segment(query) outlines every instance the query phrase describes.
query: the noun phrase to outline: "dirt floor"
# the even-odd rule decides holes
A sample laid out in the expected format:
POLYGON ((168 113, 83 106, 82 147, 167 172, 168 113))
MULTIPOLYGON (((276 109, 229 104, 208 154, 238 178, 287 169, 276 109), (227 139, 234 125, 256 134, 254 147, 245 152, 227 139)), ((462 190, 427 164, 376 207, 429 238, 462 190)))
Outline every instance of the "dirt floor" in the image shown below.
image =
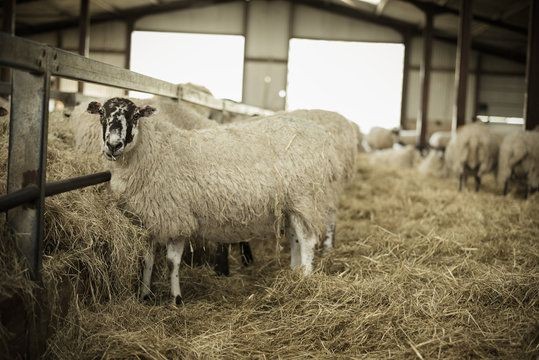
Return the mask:
POLYGON ((169 304, 165 265, 161 261, 155 284, 155 302, 142 304, 129 291, 97 303, 80 299, 65 324, 49 342, 47 356, 51 358, 147 358, 162 359, 179 358, 418 358, 423 359, 504 358, 508 359, 535 358, 539 353, 539 195, 525 201, 514 194, 506 198, 498 196, 493 179, 487 180, 484 191, 458 193, 456 181, 421 177, 413 170, 401 171, 370 167, 362 160, 357 177, 343 196, 338 218, 335 250, 326 257, 317 256, 315 274, 306 278, 288 269, 289 257, 288 246, 282 241, 282 252, 275 243, 253 245, 256 262, 251 268, 242 268, 237 252, 233 252, 231 277, 217 277, 209 267, 181 269, 181 284, 185 305, 176 307, 169 304))

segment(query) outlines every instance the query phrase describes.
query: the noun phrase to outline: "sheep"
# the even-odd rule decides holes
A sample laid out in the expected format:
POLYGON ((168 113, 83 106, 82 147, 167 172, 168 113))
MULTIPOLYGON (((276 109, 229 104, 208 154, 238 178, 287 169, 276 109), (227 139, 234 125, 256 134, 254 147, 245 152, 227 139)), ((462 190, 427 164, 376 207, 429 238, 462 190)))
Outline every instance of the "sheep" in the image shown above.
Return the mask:
MULTIPOLYGON (((156 110, 150 106, 137 106, 128 99, 111 98, 102 105, 97 102, 89 103, 87 112, 99 115, 104 133, 103 153, 109 161, 111 176, 110 188, 121 197, 128 209, 139 216, 152 235, 155 243, 167 246, 167 259, 170 266, 171 293, 174 304, 181 303, 178 271, 185 240, 193 238, 201 238, 209 241, 266 239, 278 236, 283 225, 291 245, 291 268, 302 268, 305 275, 311 273, 316 238, 326 229, 327 214, 334 210, 333 189, 338 161, 333 137, 323 128, 311 122, 285 115, 280 118, 195 130, 181 130, 167 122, 149 118, 156 110)), ((141 298, 149 296, 154 256, 153 250, 145 257, 141 298)))
POLYGON ((431 149, 427 155, 420 162, 417 168, 418 172, 423 175, 426 176, 444 177, 446 173, 445 171, 444 156, 443 151, 431 149))
POLYGON ((450 131, 437 131, 432 134, 429 139, 429 145, 432 149, 444 151, 447 147, 451 139, 452 135, 450 131))
MULTIPOLYGON (((205 118, 210 119, 214 113, 220 113, 220 110, 214 110, 208 107, 201 105, 181 100, 181 104, 190 109, 205 118)), ((201 85, 188 82, 189 83, 180 84, 184 89, 191 90, 196 90, 206 94, 213 97, 212 92, 206 87, 201 85)))
POLYGON ((507 196, 510 181, 520 182, 525 184, 525 196, 527 197, 528 193, 539 190, 539 132, 522 130, 510 134, 505 137, 500 147, 498 166, 498 174, 497 179, 500 184, 503 184, 503 194, 507 196))
POLYGON ((419 154, 413 145, 408 145, 403 147, 397 147, 389 149, 379 150, 372 152, 369 156, 369 160, 372 165, 379 165, 391 167, 396 168, 412 168, 417 162, 419 158, 419 154))
POLYGON ((398 130, 389 130, 384 128, 378 127, 373 127, 369 132, 366 137, 367 143, 371 150, 378 150, 387 149, 391 148, 397 139, 398 130))
POLYGON ((446 167, 459 176, 459 192, 466 183, 469 175, 474 176, 476 185, 474 190, 479 191, 481 183, 481 177, 486 174, 495 170, 497 162, 498 152, 498 143, 495 137, 492 135, 487 126, 480 122, 474 122, 463 126, 458 129, 455 137, 451 139, 446 150, 446 167))

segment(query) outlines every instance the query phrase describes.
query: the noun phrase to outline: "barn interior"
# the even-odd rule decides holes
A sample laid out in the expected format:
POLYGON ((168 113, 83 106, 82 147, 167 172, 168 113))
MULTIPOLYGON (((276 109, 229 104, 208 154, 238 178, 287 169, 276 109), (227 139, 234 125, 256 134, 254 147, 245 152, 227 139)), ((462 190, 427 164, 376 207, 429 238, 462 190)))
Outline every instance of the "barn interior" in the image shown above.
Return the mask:
POLYGON ((444 153, 430 143, 433 133, 457 134, 464 125, 481 124, 500 139, 522 130, 532 133, 539 124, 539 3, 531 0, 100 0, 2 0, 0 8, 0 96, 10 115, 0 117, 0 267, 0 358, 337 358, 528 358, 539 357, 539 194, 514 186, 506 195, 496 169, 485 176, 477 193, 471 184, 459 191, 459 178, 444 164, 444 153), (251 242, 255 263, 244 267, 237 247, 230 246, 230 276, 217 276, 209 259, 191 244, 180 271, 183 304, 170 305, 168 272, 163 248, 157 253, 151 301, 138 300, 141 265, 152 235, 114 205, 119 199, 109 189, 110 172, 104 169, 100 150, 86 155, 72 151, 78 140, 72 124, 77 120, 77 109, 93 100, 127 96, 144 100, 153 95, 207 110, 207 118, 221 126, 232 126, 237 121, 305 108, 320 108, 340 113, 358 126, 364 134, 353 177, 339 197, 334 248, 328 254, 317 248, 314 273, 307 276, 289 268, 290 250, 285 238, 251 242), (396 133, 393 147, 381 151, 368 142, 368 132, 381 127, 396 133))

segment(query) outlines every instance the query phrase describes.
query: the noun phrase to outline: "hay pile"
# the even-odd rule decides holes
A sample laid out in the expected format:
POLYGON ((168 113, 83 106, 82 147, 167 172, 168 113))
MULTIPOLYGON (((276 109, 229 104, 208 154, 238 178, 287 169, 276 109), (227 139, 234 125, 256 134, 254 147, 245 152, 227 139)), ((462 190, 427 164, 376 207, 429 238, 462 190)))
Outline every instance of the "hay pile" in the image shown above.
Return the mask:
MULTIPOLYGON (((106 184, 52 197, 46 199, 45 220, 45 235, 43 265, 43 276, 46 289, 53 305, 65 300, 59 297, 77 299, 81 304, 96 305, 120 296, 130 295, 136 289, 138 274, 138 259, 147 248, 146 234, 137 226, 133 225, 116 205, 116 201, 106 190, 106 184)), ((100 160, 97 154, 93 156, 82 155, 73 152, 73 133, 61 114, 52 113, 50 119, 48 153, 47 162, 47 180, 52 181, 94 173, 101 170, 100 160)), ((0 272, 7 274, 0 282, 0 303, 20 294, 25 296, 31 294, 31 285, 26 279, 21 260, 15 254, 15 248, 12 240, 5 231, 2 235, 0 254, 0 272)), ((8 120, 3 118, 0 127, 0 194, 4 194, 6 190, 8 139, 8 120)), ((0 330, 4 344, 0 343, 0 350, 3 355, 9 354, 4 349, 12 337, 1 323, 0 330)), ((0 214, 0 228, 4 230, 5 218, 4 214, 0 214)), ((51 309, 53 319, 58 316, 61 309, 51 309)))
MULTIPOLYGON (((134 295, 138 254, 143 251, 143 235, 122 219, 116 209, 107 207, 102 199, 108 196, 101 186, 47 200, 47 256, 43 265, 48 274, 69 273, 79 295, 73 302, 68 319, 48 343, 47 358, 117 358, 138 357, 158 359, 177 358, 244 358, 248 357, 321 358, 349 357, 364 358, 531 358, 539 355, 539 196, 535 195, 526 201, 512 197, 503 198, 496 194, 493 180, 485 179, 484 191, 458 193, 456 180, 424 178, 412 170, 389 170, 370 166, 362 159, 357 178, 345 193, 338 216, 335 250, 325 258, 317 257, 317 272, 306 279, 287 269, 289 261, 288 246, 277 255, 272 245, 254 244, 255 265, 247 270, 240 266, 238 253, 233 257, 230 278, 216 277, 210 268, 181 268, 181 284, 185 305, 176 308, 169 305, 169 286, 164 262, 157 264, 154 304, 140 304, 134 295)), ((94 159, 72 158, 62 148, 63 142, 51 141, 50 172, 59 178, 90 172, 94 159)))

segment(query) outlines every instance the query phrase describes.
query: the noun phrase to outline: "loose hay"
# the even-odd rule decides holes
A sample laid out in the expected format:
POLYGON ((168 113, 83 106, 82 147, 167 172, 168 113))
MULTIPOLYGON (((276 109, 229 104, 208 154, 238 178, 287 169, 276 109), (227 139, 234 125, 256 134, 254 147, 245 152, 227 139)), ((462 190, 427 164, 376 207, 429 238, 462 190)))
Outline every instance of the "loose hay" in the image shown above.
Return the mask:
MULTIPOLYGON (((158 264, 154 304, 140 304, 134 296, 138 258, 144 249, 144 233, 126 221, 115 207, 108 206, 110 198, 101 186, 47 199, 47 229, 45 273, 54 278, 68 273, 76 292, 68 319, 48 343, 47 358, 119 358, 279 358, 432 358, 459 359, 472 357, 487 358, 533 358, 539 354, 539 214, 539 196, 525 200, 497 195, 493 179, 486 179, 484 193, 456 192, 456 181, 421 177, 411 170, 399 171, 371 167, 362 159, 357 178, 344 194, 338 217, 335 250, 325 258, 318 258, 318 271, 307 279, 287 269, 289 258, 287 249, 276 256, 273 245, 253 244, 256 262, 252 268, 243 269, 234 257, 231 278, 216 277, 209 268, 181 268, 181 279, 185 305, 176 308, 168 305, 168 286, 163 263, 158 264)), ((57 138, 50 142, 49 173, 52 178, 61 178, 93 172, 94 160, 72 155, 57 138)), ((0 136, 0 154, 5 162, 5 142, 0 136)), ((0 286, 13 286, 18 280, 12 278, 0 286)))

